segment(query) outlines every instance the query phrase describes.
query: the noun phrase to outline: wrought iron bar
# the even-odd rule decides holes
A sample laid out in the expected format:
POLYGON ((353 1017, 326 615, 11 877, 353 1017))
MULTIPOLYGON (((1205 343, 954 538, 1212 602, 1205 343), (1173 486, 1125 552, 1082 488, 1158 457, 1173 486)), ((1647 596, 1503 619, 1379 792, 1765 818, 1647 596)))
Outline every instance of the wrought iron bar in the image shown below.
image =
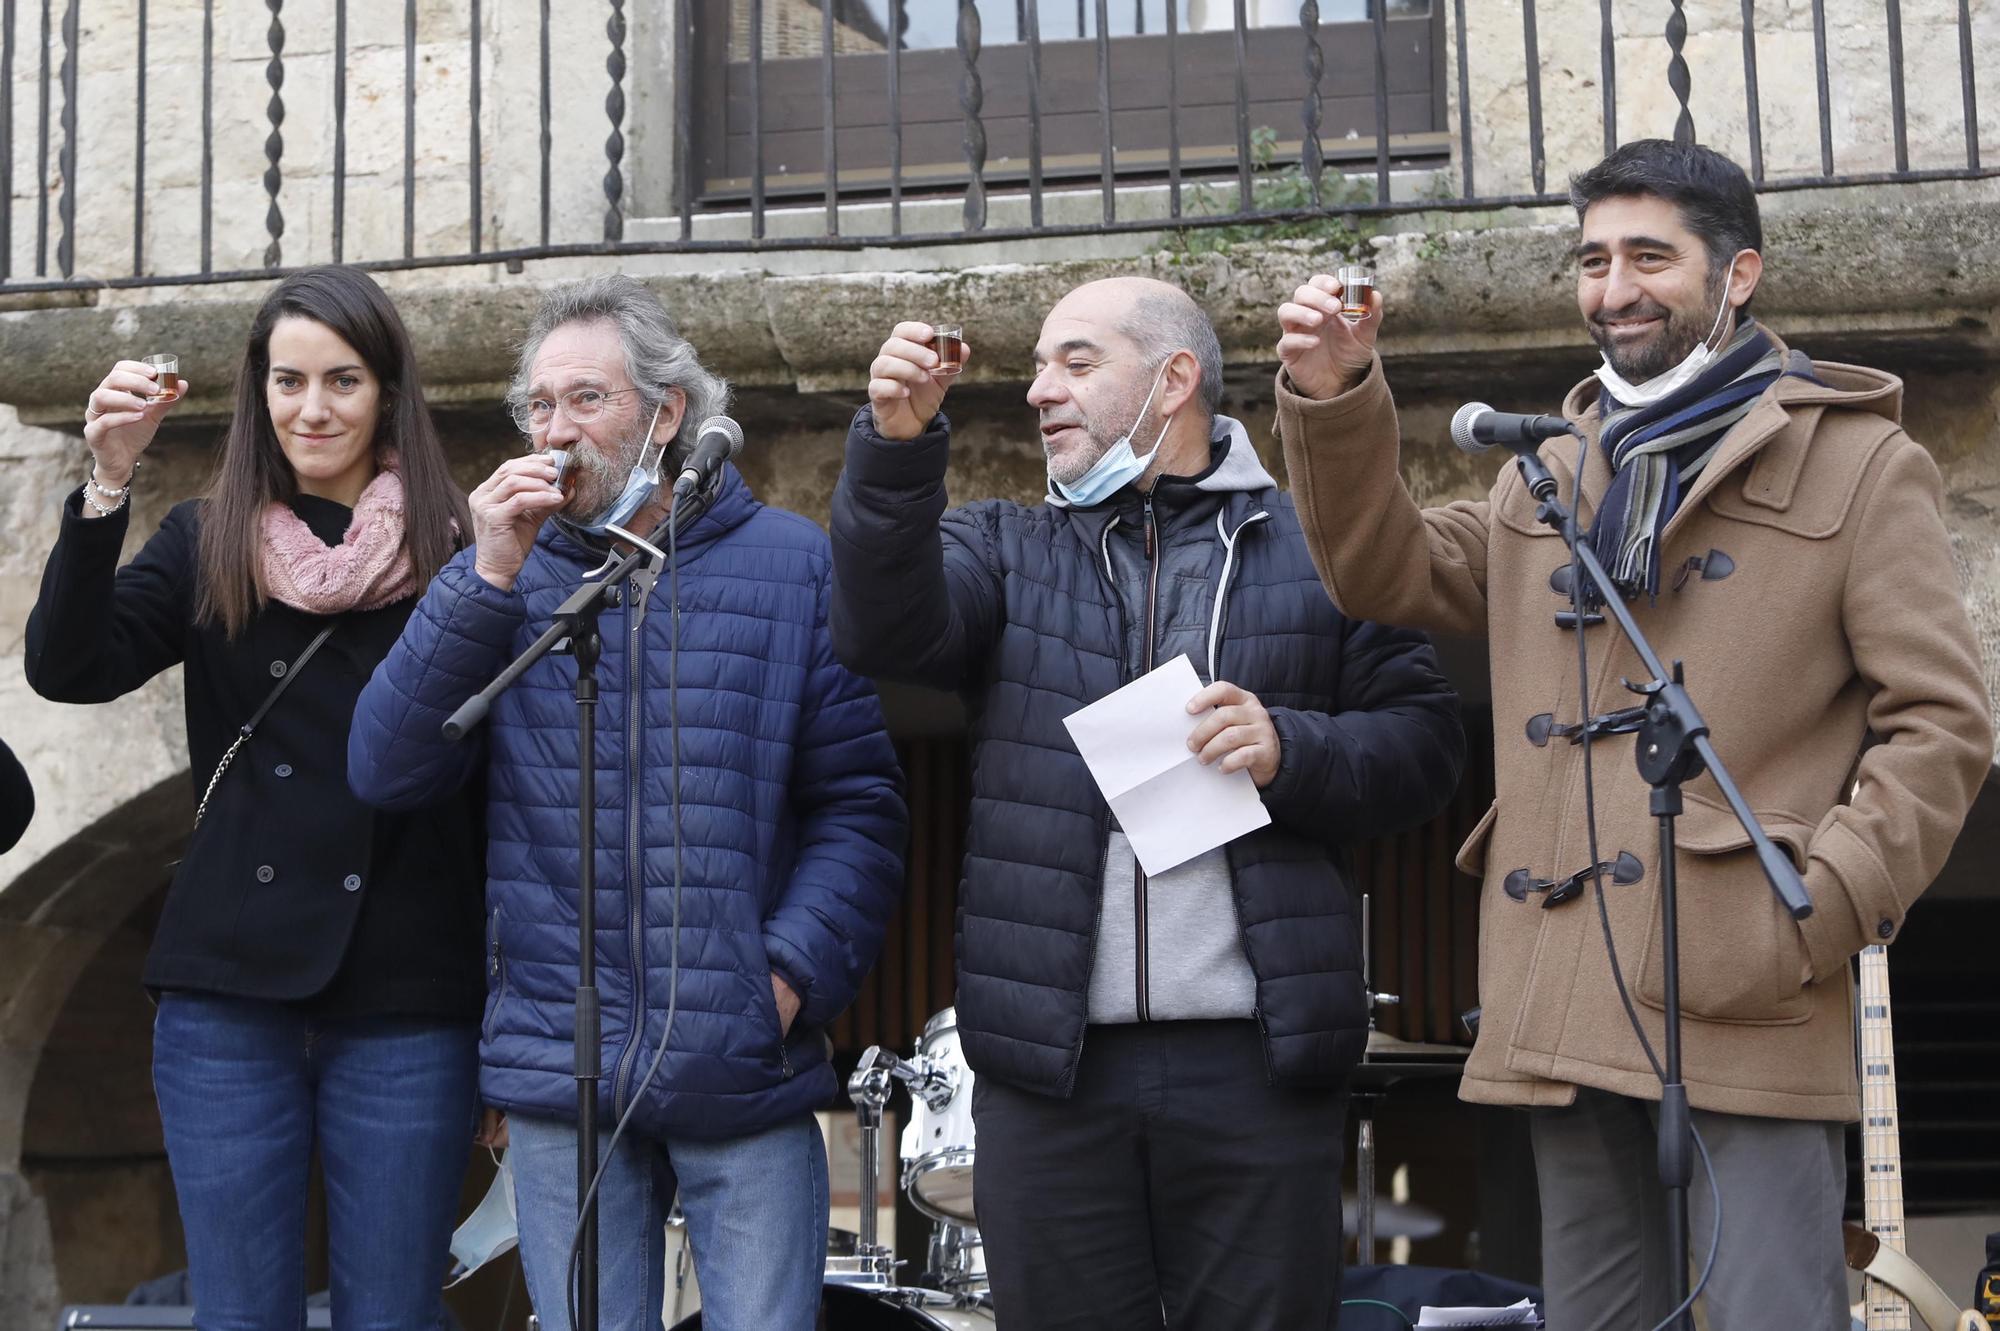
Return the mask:
POLYGON ((49 221, 49 157, 51 137, 51 74, 50 51, 54 29, 50 0, 42 0, 41 13, 38 103, 37 193, 37 215, 35 265, 37 276, 46 277, 49 221))
POLYGON ((1252 158, 1249 125, 1247 81, 1247 25, 1246 0, 1233 0, 1233 16, 1238 184, 1240 210, 1247 214, 1253 210, 1252 158))
POLYGON ((694 172, 691 121, 693 110, 691 80, 692 76, 694 32, 690 17, 688 0, 674 0, 675 127, 676 169, 679 185, 680 237, 684 242, 692 238, 693 218, 694 172))
POLYGON ((346 124, 347 0, 335 0, 335 38, 333 76, 334 143, 332 191, 331 255, 333 263, 342 263, 344 255, 346 124))
POLYGON ((1978 170, 1980 165, 1980 154, 1974 58, 1969 0, 1958 0, 1958 31, 1967 159, 1968 168, 1978 170))
POLYGON ((962 67, 959 96, 964 122, 962 146, 965 152, 970 179, 965 196, 963 214, 967 231, 983 230, 986 219, 986 189, 983 177, 987 147, 986 135, 981 116, 983 105, 983 88, 977 64, 981 52, 982 26, 975 0, 960 0, 956 36, 962 67))
MULTIPOLYGON (((1018 6, 1025 48, 1028 107, 1028 153, 1030 223, 1038 229, 1043 223, 1043 149, 1041 133, 1040 90, 1041 83, 1040 70, 1041 41, 1039 23, 1039 4, 1025 1, 1018 6)), ((1170 66, 1169 77, 1171 91, 1174 76, 1170 66)))
POLYGON ((1523 0, 1523 31, 1526 68, 1526 88, 1531 161, 1531 176, 1535 193, 1544 193, 1546 188, 1546 143, 1542 113, 1541 67, 1534 0, 1523 0))
POLYGON ((887 61, 887 98, 890 121, 890 164, 889 169, 891 228, 892 237, 902 236, 902 184, 903 124, 900 90, 900 52, 906 25, 905 0, 888 0, 889 25, 887 61))
MULTIPOLYGON (((605 63, 611 82, 604 105, 611 126, 604 149, 608 164, 603 181, 603 190, 607 203, 603 228, 605 242, 615 242, 623 239, 624 220, 623 207, 624 183, 622 164, 625 148, 622 130, 626 107, 623 83, 627 68, 624 47, 627 31, 623 0, 610 0, 611 14, 605 26, 611 47, 605 63)), ((761 183, 762 163, 760 151, 757 174, 761 183)))
MULTIPOLYGON (((1135 0, 1134 8, 1135 12, 1134 20, 1135 28, 1135 35, 1145 35, 1146 31, 1145 0, 1135 0)), ((1174 0, 1167 0, 1170 5, 1174 0)))
POLYGON ((77 49, 80 0, 67 0, 62 27, 63 54, 60 75, 63 91, 63 108, 61 118, 62 144, 57 161, 63 187, 58 208, 61 232, 57 247, 57 267, 64 278, 73 277, 77 183, 78 87, 77 49))
POLYGON ((1322 116, 1321 82, 1324 70, 1324 58, 1318 39, 1320 12, 1317 0, 1303 0, 1299 9, 1299 22, 1304 43, 1303 67, 1305 78, 1305 92, 1301 107, 1302 138, 1301 155, 1311 200, 1315 207, 1323 207, 1322 178, 1324 170, 1324 158, 1319 136, 1322 116))
POLYGON ((144 219, 145 211, 147 74, 148 52, 148 0, 137 0, 136 23, 137 46, 135 80, 135 94, 133 254, 132 269, 134 276, 144 272, 144 219))
POLYGON ((539 133, 540 207, 539 216, 541 245, 549 246, 551 238, 551 171, 552 149, 551 108, 551 0, 540 0, 539 21, 539 133))
POLYGON ((1085 0, 1076 0, 1076 40, 1082 40, 1087 36, 1086 26, 1086 5, 1085 0))
POLYGON ((204 0, 204 12, 202 42, 202 98, 200 216, 201 272, 206 275, 212 271, 213 174, 213 18, 214 0, 204 0))
POLYGON ((1741 0, 1743 30, 1742 34, 1747 124, 1752 180, 1761 183, 1765 173, 1761 137, 1761 124, 1757 62, 1754 0, 1741 0))
POLYGON ((1166 0, 1164 7, 1167 46, 1169 211, 1172 218, 1179 218, 1182 210, 1181 189, 1180 103, 1178 81, 1179 62, 1177 0, 1166 0))
POLYGON ((417 0, 405 0, 404 29, 404 147, 403 170, 403 249, 405 257, 413 257, 415 229, 414 169, 415 155, 417 0))
POLYGON ((14 74, 16 22, 16 0, 0 0, 0 282, 12 276, 12 215, 14 139, 14 74))
POLYGON ((285 108, 282 98, 284 70, 282 57, 285 37, 281 14, 283 0, 265 0, 272 17, 266 36, 271 56, 264 73, 272 94, 265 110, 271 128, 264 145, 267 166, 263 179, 268 201, 265 223, 270 239, 263 254, 266 269, 278 267, 282 261, 282 237, 286 228, 278 199, 282 183, 281 160, 283 147, 282 130, 285 108))
POLYGON ((1679 103, 1680 108, 1673 137, 1676 143, 1691 144, 1695 141, 1695 128, 1689 105, 1692 78, 1682 53, 1687 31, 1686 19, 1682 11, 1683 0, 1671 0, 1672 7, 1665 26, 1665 37, 1671 52, 1668 69, 1668 82, 1679 103))
MULTIPOLYGON (((1376 201, 1387 203, 1390 197, 1389 150, 1390 125, 1387 80, 1387 34, 1386 3, 1376 3, 1370 6, 1372 17, 1374 88, 1373 97, 1376 132, 1376 201)), ((1535 83, 1530 81, 1531 119, 1534 115, 1538 90, 1535 83)), ((1533 0, 1526 0, 1531 16, 1533 0)))
POLYGON ((1613 7, 1613 0, 1600 0, 1600 57, 1604 151, 1607 156, 1617 147, 1616 58, 1613 7))
POLYGON ((1812 0, 1812 13, 1815 43, 1816 88, 1821 152, 1822 176, 1832 177, 1834 170, 1829 82, 1829 65, 1824 0, 1812 0))
POLYGON ((753 152, 751 186, 751 230, 753 239, 761 239, 765 233, 764 148, 761 89, 763 0, 749 0, 748 75, 750 134, 753 152))
POLYGON ((826 235, 837 235, 839 231, 838 198, 838 159, 834 49, 833 3, 821 3, 821 47, 824 200, 826 235))
POLYGON ((478 254, 483 244, 483 163, 481 115, 482 111, 482 0, 470 0, 469 27, 469 204, 470 253, 478 254))
POLYGON ((1454 0, 1454 18, 1456 34, 1456 53, 1460 146, 1461 191, 1466 198, 1476 197, 1471 121, 1465 0, 1454 0))
POLYGON ((1100 125, 1100 186, 1102 215, 1106 223, 1115 220, 1114 155, 1114 127, 1110 80, 1110 45, 1108 31, 1108 0, 1094 0, 1097 34, 1095 46, 1096 64, 1096 87, 1100 125))
POLYGON ((1909 170, 1908 131, 1906 112, 1903 36, 1900 12, 1900 0, 1885 0, 1885 14, 1888 32, 1888 53, 1895 163, 1896 171, 1909 170))

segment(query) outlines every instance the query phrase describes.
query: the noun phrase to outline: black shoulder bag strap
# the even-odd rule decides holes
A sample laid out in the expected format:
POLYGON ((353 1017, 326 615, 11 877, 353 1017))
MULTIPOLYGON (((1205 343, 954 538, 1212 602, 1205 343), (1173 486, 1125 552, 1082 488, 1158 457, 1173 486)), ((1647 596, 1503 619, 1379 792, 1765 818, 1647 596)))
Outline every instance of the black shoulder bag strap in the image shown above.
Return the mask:
POLYGON ((238 735, 221 758, 196 810, 193 827, 198 827, 217 785, 240 749, 253 735, 258 725, 302 669, 334 630, 336 623, 329 623, 312 639, 297 658, 283 671, 274 687, 247 721, 240 727, 238 735))

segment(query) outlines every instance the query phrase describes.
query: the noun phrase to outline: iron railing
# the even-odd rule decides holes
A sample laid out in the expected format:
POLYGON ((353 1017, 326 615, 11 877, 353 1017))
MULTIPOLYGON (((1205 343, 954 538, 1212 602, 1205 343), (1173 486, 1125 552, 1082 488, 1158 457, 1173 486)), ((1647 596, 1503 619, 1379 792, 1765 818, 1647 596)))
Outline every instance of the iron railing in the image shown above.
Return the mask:
MULTIPOLYGON (((1185 63, 1178 0, 1140 0, 1135 27, 1165 41, 1165 155, 1137 172, 1128 147, 1114 143, 1113 69, 1128 38, 1110 35, 1110 0, 1094 0, 1094 35, 1078 0, 1076 36, 1047 34, 1035 0, 1015 5, 1015 38, 1025 64, 1025 151, 1004 166, 988 161, 989 110, 982 23, 998 6, 957 0, 955 41, 963 151, 956 184, 906 180, 903 68, 911 56, 892 35, 879 57, 887 167, 856 187, 842 167, 857 141, 842 134, 835 0, 803 0, 819 12, 820 196, 806 209, 797 189, 767 169, 764 7, 782 0, 733 0, 748 11, 747 135, 754 164, 742 195, 705 191, 699 160, 696 56, 725 6, 718 0, 672 0, 673 61, 667 90, 673 110, 671 206, 637 235, 630 224, 627 16, 625 0, 468 0, 459 32, 466 56, 465 243, 457 248, 419 245, 419 35, 417 0, 404 2, 400 253, 349 244, 349 0, 334 0, 330 107, 287 102, 285 0, 265 0, 268 96, 262 125, 264 205, 262 264, 216 262, 216 0, 201 0, 198 260, 149 249, 148 3, 140 0, 132 90, 130 178, 100 184, 131 195, 130 264, 100 260, 122 248, 95 223, 90 264, 79 266, 78 207, 93 187, 94 146, 79 134, 79 82, 105 32, 80 37, 84 0, 0 0, 0 292, 226 281, 270 276, 307 262, 346 261, 381 270, 521 262, 559 256, 911 245, 1249 224, 1425 210, 1461 210, 1558 203, 1546 156, 1544 69, 1537 0, 1519 0, 1525 112, 1526 178, 1482 194, 1492 169, 1479 148, 1472 85, 1504 57, 1468 41, 1468 0, 1433 0, 1441 109, 1450 80, 1457 133, 1439 116, 1429 158, 1398 145, 1391 131, 1389 3, 1373 0, 1361 24, 1372 37, 1373 87, 1342 94, 1373 97, 1373 143, 1349 189, 1327 196, 1328 144, 1322 139, 1327 47, 1319 2, 1297 6, 1296 144, 1260 161, 1254 146, 1246 0, 1233 5, 1234 161, 1189 161, 1183 113, 1187 81, 1209 71, 1185 63), (535 15, 538 194, 533 226, 489 208, 490 79, 499 11, 535 15), (1098 217, 1055 221, 1049 200, 1090 188, 1075 168, 1062 180, 1044 153, 1051 93, 1042 69, 1062 44, 1095 43, 1098 217), (288 196, 286 118, 325 110, 332 122, 324 244, 289 241, 300 204, 288 196), (595 44, 604 52, 604 118, 596 131, 555 131, 551 52, 595 44), (555 224, 550 203, 557 191, 581 189, 600 132, 602 227, 555 224), (963 198, 956 225, 905 225, 918 194, 963 198), (1258 185, 1275 168, 1294 170, 1305 196, 1272 200, 1258 185), (1129 208, 1133 184, 1164 189, 1164 210, 1129 208), (741 220, 740 234, 703 234, 702 220, 722 213, 741 220), (886 225, 849 215, 855 200, 886 202, 886 225), (1407 166, 1445 168, 1420 189, 1398 173, 1407 166), (1188 189, 1205 178, 1207 207, 1187 207, 1188 189), (33 186, 17 194, 17 166, 32 160, 33 186), (783 211, 787 232, 774 236, 768 221, 783 211), (816 228, 801 232, 800 211, 818 215, 816 228)), ((1901 8, 1889 0, 1881 8, 1894 165, 1842 174, 1835 152, 1835 116, 1854 113, 1831 96, 1826 0, 1811 3, 1819 169, 1767 171, 1757 55, 1776 30, 1759 30, 1756 0, 1742 0, 1742 121, 1749 173, 1762 190, 1985 177, 1995 172, 1982 165, 1970 0, 1958 0, 1956 20, 1963 142, 1913 164, 1901 8)), ((1672 0, 1656 46, 1635 66, 1631 34, 1614 31, 1613 0, 1559 0, 1566 31, 1596 20, 1603 148, 1620 142, 1618 81, 1664 76, 1678 104, 1677 136, 1696 134, 1682 0, 1672 0)), ((911 0, 888 0, 890 33, 900 32, 911 0)))

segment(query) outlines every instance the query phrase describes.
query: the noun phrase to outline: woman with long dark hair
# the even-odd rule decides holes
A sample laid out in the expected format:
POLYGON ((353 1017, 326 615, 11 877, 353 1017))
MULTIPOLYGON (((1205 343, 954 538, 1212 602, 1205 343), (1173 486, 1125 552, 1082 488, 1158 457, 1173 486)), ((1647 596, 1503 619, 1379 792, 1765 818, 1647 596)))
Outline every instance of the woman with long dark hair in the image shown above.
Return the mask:
POLYGON ((117 568, 142 455, 187 384, 163 383, 146 364, 121 359, 90 395, 84 434, 94 464, 84 487, 70 494, 27 633, 29 683, 50 700, 107 704, 181 664, 195 816, 143 974, 157 1001, 153 1075, 186 1236, 198 1326, 213 1331, 301 1324, 309 1163, 317 1150, 325 1182, 334 1326, 428 1328, 438 1325, 450 1233, 474 1123, 482 956, 483 836, 475 791, 410 815, 375 813, 347 790, 345 744, 355 698, 402 629, 421 591, 471 528, 425 405, 410 340, 388 297, 360 270, 334 266, 303 271, 282 281, 256 312, 238 373, 232 414, 207 494, 177 505, 126 568, 117 568))

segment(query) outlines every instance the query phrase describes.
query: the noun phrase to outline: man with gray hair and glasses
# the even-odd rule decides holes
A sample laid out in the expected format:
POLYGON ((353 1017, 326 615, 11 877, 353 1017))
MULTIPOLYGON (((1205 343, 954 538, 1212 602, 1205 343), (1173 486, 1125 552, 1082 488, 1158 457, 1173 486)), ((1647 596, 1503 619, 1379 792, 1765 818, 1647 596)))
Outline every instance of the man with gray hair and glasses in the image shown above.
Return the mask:
MULTIPOLYGON (((906 816, 898 768, 873 688, 835 661, 828 625, 831 568, 826 536, 808 520, 761 505, 726 464, 702 497, 706 510, 678 536, 679 616, 634 585, 603 609, 596 770, 597 982, 603 999, 599 1094, 607 1129, 599 1204, 601 1318, 607 1328, 660 1325, 667 1211, 679 1191, 710 1328, 810 1328, 817 1318, 827 1226, 827 1164, 813 1111, 838 1095, 825 1032, 872 964, 901 887, 906 816)), ((544 1328, 567 1331, 576 1202, 574 1031, 579 865, 575 665, 547 656, 496 700, 482 736, 452 745, 439 725, 545 629, 557 607, 608 555, 620 529, 644 536, 668 516, 668 487, 649 482, 641 458, 664 447, 664 477, 677 475, 703 420, 726 407, 728 386, 705 369, 650 290, 621 275, 559 285, 547 295, 526 337, 509 403, 532 451, 506 461, 471 495, 472 543, 439 575, 360 699, 350 742, 350 782, 361 797, 384 807, 421 807, 468 779, 484 779, 488 793, 488 996, 481 1048, 487 1138, 510 1144, 526 1282, 544 1328), (575 490, 559 485, 551 449, 566 452, 575 490)))

